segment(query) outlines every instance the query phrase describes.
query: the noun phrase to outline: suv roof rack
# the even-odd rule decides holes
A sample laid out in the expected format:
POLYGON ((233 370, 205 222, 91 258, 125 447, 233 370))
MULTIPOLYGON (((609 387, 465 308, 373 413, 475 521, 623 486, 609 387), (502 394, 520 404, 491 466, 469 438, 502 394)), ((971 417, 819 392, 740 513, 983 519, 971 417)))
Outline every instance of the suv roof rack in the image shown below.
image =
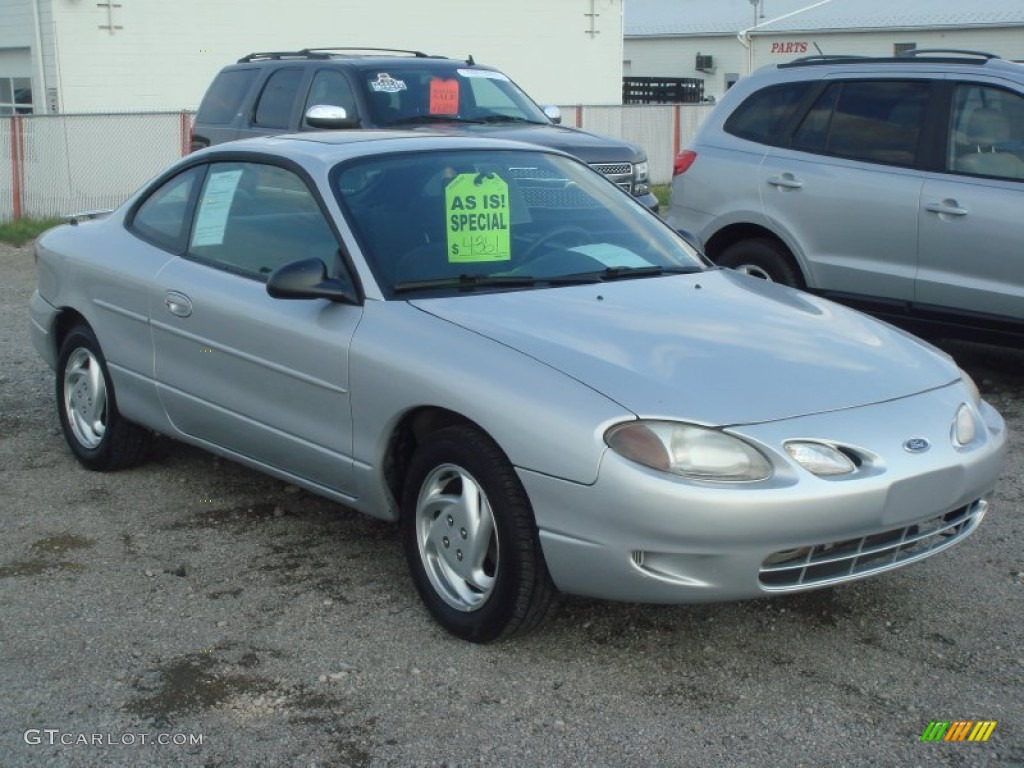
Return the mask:
POLYGON ((357 52, 379 54, 412 56, 418 58, 444 58, 437 56, 432 56, 421 51, 413 50, 367 47, 317 47, 315 48, 306 48, 296 51, 281 51, 253 52, 239 59, 237 63, 246 63, 259 60, 306 59, 329 59, 340 53, 346 55, 357 52))
POLYGON ((936 49, 912 49, 890 57, 879 57, 848 54, 827 54, 806 56, 778 65, 779 68, 811 66, 825 64, 892 63, 906 64, 921 61, 940 63, 961 63, 982 65, 991 60, 1002 60, 999 56, 991 53, 961 49, 936 49))
POLYGON ((908 49, 898 54, 896 58, 913 58, 921 54, 931 55, 938 54, 950 54, 968 57, 976 57, 986 59, 1001 59, 998 55, 986 52, 963 49, 947 49, 941 48, 919 49, 908 49))

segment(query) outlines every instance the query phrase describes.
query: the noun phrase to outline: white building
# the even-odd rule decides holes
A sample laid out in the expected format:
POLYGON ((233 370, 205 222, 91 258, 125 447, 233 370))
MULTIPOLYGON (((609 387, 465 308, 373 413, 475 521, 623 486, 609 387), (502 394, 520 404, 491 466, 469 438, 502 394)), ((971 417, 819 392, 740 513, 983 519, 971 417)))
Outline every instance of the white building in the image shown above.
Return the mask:
POLYGON ((789 61, 802 56, 822 54, 846 54, 890 56, 908 48, 949 48, 986 51, 1008 59, 1024 60, 1024 0, 803 0, 627 0, 625 10, 624 75, 703 79, 705 96, 718 97, 738 78, 763 65, 789 61))
POLYGON ((472 54, 477 61, 502 69, 539 102, 569 104, 620 104, 623 49, 623 0, 522 0, 513 4, 471 0, 390 0, 384 4, 357 0, 294 0, 285 4, 268 0, 174 0, 0 0, 0 114, 100 112, 194 109, 218 69, 251 52, 325 46, 363 46, 413 49, 460 59, 472 54))

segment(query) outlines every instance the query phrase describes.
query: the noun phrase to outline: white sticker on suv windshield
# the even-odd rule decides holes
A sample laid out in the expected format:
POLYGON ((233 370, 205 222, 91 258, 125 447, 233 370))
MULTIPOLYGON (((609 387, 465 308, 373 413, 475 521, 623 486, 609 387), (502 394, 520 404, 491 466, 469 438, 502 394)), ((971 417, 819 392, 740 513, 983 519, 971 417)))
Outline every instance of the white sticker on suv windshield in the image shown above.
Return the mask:
POLYGON ((199 211, 196 222, 191 245, 196 246, 219 245, 223 243, 228 214, 243 170, 233 170, 219 173, 211 173, 207 182, 203 197, 200 201, 199 211))
POLYGON ((376 92, 393 93, 408 89, 404 81, 393 78, 387 73, 382 72, 377 74, 377 80, 373 81, 369 83, 371 89, 376 92))
POLYGON ((461 76, 469 78, 482 78, 506 81, 509 81, 509 78, 501 72, 492 70, 478 69, 467 69, 461 68, 456 71, 461 76))

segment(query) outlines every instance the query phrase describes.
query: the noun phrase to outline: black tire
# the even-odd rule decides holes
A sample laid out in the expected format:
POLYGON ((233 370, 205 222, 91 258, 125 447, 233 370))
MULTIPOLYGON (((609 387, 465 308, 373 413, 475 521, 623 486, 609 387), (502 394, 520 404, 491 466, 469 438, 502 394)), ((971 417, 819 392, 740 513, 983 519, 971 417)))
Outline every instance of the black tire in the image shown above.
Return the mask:
POLYGON ((531 505, 513 467, 498 446, 480 431, 466 424, 443 428, 427 438, 415 451, 404 484, 401 527, 403 545, 415 586, 429 611, 446 630, 467 641, 484 643, 535 629, 544 619, 558 596, 543 558, 531 505), (475 570, 469 578, 460 572, 475 570), (487 529, 487 517, 494 523, 487 529))
POLYGON ((797 288, 803 288, 805 284, 788 251, 776 241, 764 238, 757 238, 738 241, 725 249, 716 261, 717 264, 766 280, 797 288))
POLYGON ((124 419, 117 409, 116 396, 102 351, 93 331, 86 325, 76 325, 66 336, 61 346, 55 379, 57 407, 65 439, 76 458, 85 468, 96 471, 110 471, 134 466, 145 458, 152 436, 150 432, 124 419))

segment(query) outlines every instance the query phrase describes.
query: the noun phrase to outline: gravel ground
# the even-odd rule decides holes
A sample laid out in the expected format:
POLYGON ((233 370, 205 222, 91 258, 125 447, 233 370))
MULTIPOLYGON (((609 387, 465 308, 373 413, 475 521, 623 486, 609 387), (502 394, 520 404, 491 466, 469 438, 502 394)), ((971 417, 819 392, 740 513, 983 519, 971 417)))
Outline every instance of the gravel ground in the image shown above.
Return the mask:
POLYGON ((30 346, 26 304, 35 281, 30 248, 0 247, 0 492, 6 501, 0 524, 0 766, 163 766, 569 766, 1024 766, 1024 547, 1024 447, 1024 352, 965 344, 944 344, 975 377, 1014 431, 1010 462, 980 531, 951 552, 879 579, 789 598, 697 607, 651 607, 566 598, 554 620, 530 637, 479 648, 454 639, 435 626, 413 593, 394 528, 171 440, 159 440, 152 459, 139 469, 103 475, 80 469, 64 445, 54 407, 53 376, 30 346), (999 723, 986 743, 920 743, 921 734, 931 720, 995 720, 999 723))

